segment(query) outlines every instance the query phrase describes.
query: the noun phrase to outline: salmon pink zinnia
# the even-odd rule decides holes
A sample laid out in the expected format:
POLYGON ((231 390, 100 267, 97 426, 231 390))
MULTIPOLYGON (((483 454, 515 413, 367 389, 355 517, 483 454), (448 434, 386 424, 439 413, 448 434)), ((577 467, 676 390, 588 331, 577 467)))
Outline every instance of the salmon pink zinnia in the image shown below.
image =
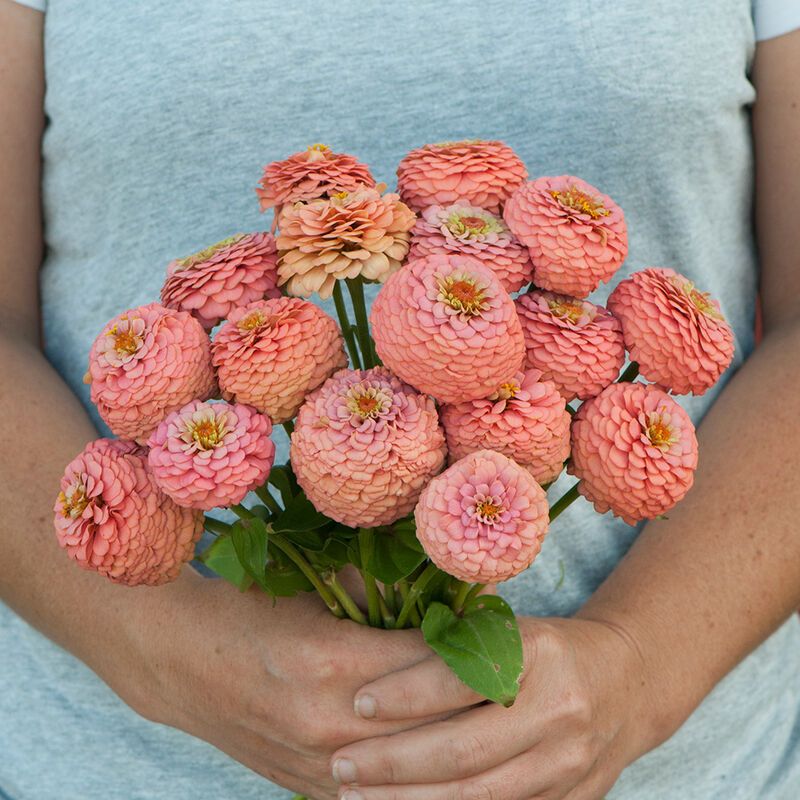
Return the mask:
POLYGON ((607 282, 622 264, 628 249, 626 224, 622 210, 612 199, 581 179, 571 176, 541 177, 519 187, 508 200, 504 212, 504 218, 513 234, 529 248, 534 270, 534 282, 538 287, 581 298, 588 296, 601 282, 607 282))
POLYGON ((96 571, 114 582, 131 585, 159 585, 175 579, 184 563, 190 560, 203 528, 203 514, 180 507, 160 490, 147 467, 146 452, 132 443, 119 440, 99 439, 89 444, 67 467, 61 481, 61 490, 55 504, 55 530, 59 543, 82 568, 96 571))
POLYGON ((156 481, 163 491, 181 506, 205 510, 233 505, 242 501, 248 492, 261 485, 268 477, 275 456, 275 447, 270 438, 272 427, 270 419, 245 405, 222 402, 204 402, 194 401, 163 420, 148 441, 148 462, 156 481))
POLYGON ((463 581, 495 584, 513 577, 528 568, 538 554, 549 525, 548 508, 545 492, 529 472, 502 454, 492 450, 481 450, 463 458, 431 481, 422 494, 415 510, 417 536, 429 557, 442 570, 463 581))
POLYGON ((511 380, 521 367, 524 356, 524 340, 513 302, 493 272, 474 258, 460 255, 435 255, 409 262, 401 271, 393 275, 379 293, 372 307, 371 324, 379 357, 397 375, 420 391, 431 394, 438 400, 450 403, 486 397, 505 381, 511 380))
POLYGON ((650 268, 635 273, 618 285, 609 297, 608 306, 620 320, 626 345, 644 377, 677 394, 701 395, 714 385, 731 363, 734 353, 734 340, 732 331, 722 314, 718 303, 707 294, 698 290, 690 280, 670 269, 650 268))
POLYGON ((299 412, 291 439, 291 462, 300 485, 317 510, 350 527, 369 527, 386 525, 406 515, 413 509, 424 486, 443 467, 445 456, 444 438, 432 399, 419 394, 381 367, 365 371, 343 370, 337 373, 307 399, 299 412))
POLYGON ((665 513, 683 498, 691 487, 698 459, 698 446, 693 425, 685 410, 657 386, 625 382, 612 384, 597 396, 582 404, 572 422, 572 455, 567 470, 580 479, 579 490, 601 513, 611 511, 630 525, 665 513))

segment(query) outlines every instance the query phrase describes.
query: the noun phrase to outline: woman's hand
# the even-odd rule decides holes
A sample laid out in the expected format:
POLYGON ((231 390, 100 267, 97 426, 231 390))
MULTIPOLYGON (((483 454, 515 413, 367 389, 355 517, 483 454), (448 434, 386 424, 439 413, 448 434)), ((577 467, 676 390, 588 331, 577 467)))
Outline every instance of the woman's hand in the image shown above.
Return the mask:
MULTIPOLYGON (((647 699, 636 644, 619 629, 594 620, 520 619, 526 665, 519 697, 511 709, 485 703, 448 718, 394 735, 377 737, 346 746, 335 753, 331 763, 334 776, 342 785, 340 797, 346 800, 528 800, 535 798, 582 800, 600 800, 614 784, 623 768, 654 745, 647 723, 647 699)), ((460 682, 439 658, 433 657, 364 686, 356 695, 356 711, 382 724, 389 720, 406 720, 474 705, 482 699, 460 682)))
POLYGON ((134 710, 153 721, 176 727, 207 741, 270 780, 319 800, 333 800, 338 789, 331 777, 329 764, 332 752, 350 742, 380 733, 395 733, 419 721, 373 723, 359 719, 353 712, 353 697, 359 687, 391 671, 411 665, 430 654, 416 631, 379 631, 334 618, 315 595, 273 600, 256 591, 241 593, 224 581, 203 579, 188 569, 174 585, 141 591, 141 609, 112 646, 92 649, 104 651, 101 662, 86 653, 86 660, 134 710))

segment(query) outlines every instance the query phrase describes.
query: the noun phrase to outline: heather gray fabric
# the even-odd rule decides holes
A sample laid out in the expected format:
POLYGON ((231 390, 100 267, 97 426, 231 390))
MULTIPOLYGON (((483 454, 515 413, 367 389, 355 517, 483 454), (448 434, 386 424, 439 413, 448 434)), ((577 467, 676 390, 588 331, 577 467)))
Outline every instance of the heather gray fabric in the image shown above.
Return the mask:
MULTIPOLYGON (((755 95, 747 75, 755 44, 750 0, 677 0, 667 5, 632 0, 459 3, 457 10, 435 0, 388 3, 341 0, 336 3, 190 0, 122 2, 50 0, 46 18, 47 110, 49 122, 44 141, 44 195, 48 252, 41 280, 47 356, 88 405, 87 389, 81 382, 91 338, 119 310, 156 299, 167 262, 236 231, 268 227, 252 193, 262 165, 320 141, 359 155, 389 184, 401 155, 423 142, 476 137, 503 139, 517 149, 534 175, 574 173, 601 187, 625 207, 631 232, 630 255, 622 273, 650 264, 675 266, 719 299, 736 332, 736 368, 751 351, 757 267, 751 225, 752 164, 748 109, 755 95)), ((0 791, 13 800, 93 800, 103 798, 280 798, 288 796, 204 743, 136 717, 88 670, 4 608, 0 612, 0 791)), ((784 800, 800 797, 800 628, 794 618, 727 677, 672 740, 628 769, 608 797, 618 800, 784 800)), ((519 613, 571 614, 624 555, 638 531, 592 512, 582 500, 557 522, 532 570, 503 589, 519 613)), ((684 402, 697 421, 717 394, 684 402)))

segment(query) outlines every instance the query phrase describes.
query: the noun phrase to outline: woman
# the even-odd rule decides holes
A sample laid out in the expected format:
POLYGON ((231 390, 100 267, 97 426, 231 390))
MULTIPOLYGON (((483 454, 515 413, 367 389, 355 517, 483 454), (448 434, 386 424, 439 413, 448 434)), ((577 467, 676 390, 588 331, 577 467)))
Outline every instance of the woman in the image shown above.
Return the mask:
POLYGON ((787 0, 678 0, 667 7, 634 0, 516 3, 338 3, 187 0, 129 3, 51 1, 43 17, 43 0, 0 0, 0 227, 2 284, 0 352, 4 411, 0 641, 0 795, 16 800, 79 798, 284 798, 294 790, 318 799, 381 800, 673 798, 784 799, 800 793, 800 626, 791 611, 800 605, 800 537, 797 532, 800 395, 800 146, 800 1, 787 0), (262 164, 320 140, 360 156, 386 182, 403 153, 424 142, 473 137, 504 139, 518 151, 533 175, 572 173, 602 188, 625 207, 632 239, 624 273, 653 263, 674 266, 719 300, 737 335, 736 360, 725 389, 685 403, 700 429, 702 461, 695 489, 670 517, 637 531, 577 504, 559 520, 534 568, 502 589, 523 619, 527 666, 520 698, 511 710, 480 706, 410 632, 386 633, 335 621, 311 598, 272 603, 188 571, 160 591, 129 590, 74 569, 54 543, 49 514, 61 468, 96 433, 81 380, 91 339, 115 312, 156 298, 167 261, 238 230, 267 229, 251 191, 262 164), (753 354, 753 319, 758 275, 764 307, 764 341, 753 354), (758 228, 758 272, 751 215, 754 196, 758 228))

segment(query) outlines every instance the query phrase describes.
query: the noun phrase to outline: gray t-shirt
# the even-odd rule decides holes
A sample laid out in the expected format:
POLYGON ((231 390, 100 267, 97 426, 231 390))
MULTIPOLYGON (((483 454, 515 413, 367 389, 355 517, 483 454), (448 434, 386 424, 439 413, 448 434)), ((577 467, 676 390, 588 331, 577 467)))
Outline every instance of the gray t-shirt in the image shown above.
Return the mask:
MULTIPOLYGON (((751 222, 753 174, 749 119, 754 92, 748 76, 755 40, 751 0, 676 0, 668 5, 631 0, 460 3, 455 9, 435 0, 386 3, 341 0, 335 3, 192 0, 123 2, 51 0, 46 14, 47 128, 43 142, 47 256, 41 278, 46 354, 88 406, 87 388, 81 382, 90 343, 103 324, 120 310, 156 299, 167 262, 236 231, 268 228, 270 220, 260 215, 253 190, 263 164, 320 141, 357 155, 371 165, 378 178, 394 184, 393 169, 406 151, 425 142, 474 137, 504 139, 519 152, 533 175, 573 173, 600 187, 625 207, 630 231, 630 254, 622 273, 649 265, 673 265, 719 299, 737 337, 734 370, 752 350, 757 268, 751 222)), ((139 718, 84 666, 0 605, 0 796, 18 800, 126 798, 281 798, 289 796, 203 742, 139 718)), ((671 740, 627 769, 609 797, 615 800, 787 800, 800 796, 800 624, 793 618, 727 677, 671 740)), ((555 524, 533 569, 502 588, 520 614, 570 615, 616 566, 638 531, 579 502, 555 524)), ((682 401, 697 421, 717 394, 682 401)))

